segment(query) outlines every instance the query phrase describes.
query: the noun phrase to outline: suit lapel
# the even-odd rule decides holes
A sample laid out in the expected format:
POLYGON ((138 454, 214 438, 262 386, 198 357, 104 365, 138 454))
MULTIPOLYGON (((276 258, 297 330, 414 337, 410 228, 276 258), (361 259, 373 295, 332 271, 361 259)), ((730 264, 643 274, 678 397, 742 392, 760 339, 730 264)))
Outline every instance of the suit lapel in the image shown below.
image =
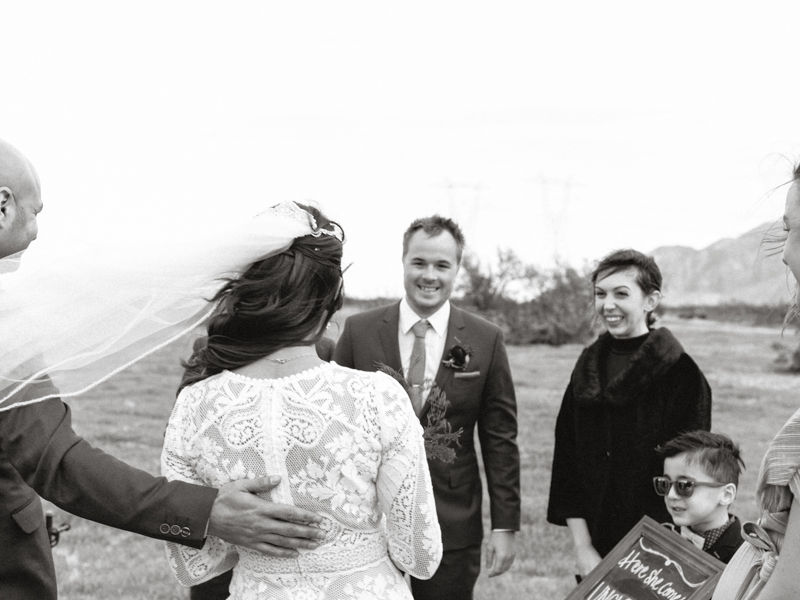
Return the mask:
MULTIPOLYGON (((465 344, 464 333, 465 325, 462 311, 451 304, 451 310, 448 322, 447 333, 443 353, 439 360, 439 365, 434 384, 441 390, 446 393, 450 386, 454 378, 455 370, 445 367, 442 363, 450 348, 457 344, 465 344)), ((421 421, 427 413, 430 407, 430 402, 427 397, 420 414, 421 421)))
POLYGON ((380 341, 388 366, 398 371, 402 370, 402 363, 400 355, 398 336, 399 328, 399 302, 388 307, 384 313, 381 321, 378 326, 378 333, 380 341))

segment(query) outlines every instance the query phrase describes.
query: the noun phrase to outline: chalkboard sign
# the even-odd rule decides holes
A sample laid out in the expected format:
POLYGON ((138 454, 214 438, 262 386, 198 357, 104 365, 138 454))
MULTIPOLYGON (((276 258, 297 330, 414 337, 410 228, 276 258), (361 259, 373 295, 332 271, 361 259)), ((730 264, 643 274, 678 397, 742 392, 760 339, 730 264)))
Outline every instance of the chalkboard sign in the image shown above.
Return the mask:
POLYGON ((614 548, 565 600, 710 600, 725 565, 717 559, 697 548, 677 534, 650 518, 645 516, 614 548))

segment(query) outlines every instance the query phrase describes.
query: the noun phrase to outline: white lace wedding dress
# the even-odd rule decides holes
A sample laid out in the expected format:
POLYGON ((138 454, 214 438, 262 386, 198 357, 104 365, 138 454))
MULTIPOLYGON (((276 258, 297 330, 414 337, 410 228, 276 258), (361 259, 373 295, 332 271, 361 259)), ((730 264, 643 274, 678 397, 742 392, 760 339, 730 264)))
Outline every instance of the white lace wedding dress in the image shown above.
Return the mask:
POLYGON ((441 560, 442 547, 421 428, 406 394, 395 380, 383 373, 365 373, 326 363, 302 373, 279 379, 253 379, 226 371, 184 389, 179 396, 167 427, 161 467, 165 477, 217 487, 227 482, 269 474, 282 476, 282 483, 268 495, 272 501, 299 506, 323 516, 326 539, 317 550, 300 550, 300 557, 292 559, 274 558, 209 537, 201 551, 167 542, 168 563, 182 585, 194 585, 232 568, 231 599, 411 599, 411 594, 399 570, 420 578, 430 578, 441 560))

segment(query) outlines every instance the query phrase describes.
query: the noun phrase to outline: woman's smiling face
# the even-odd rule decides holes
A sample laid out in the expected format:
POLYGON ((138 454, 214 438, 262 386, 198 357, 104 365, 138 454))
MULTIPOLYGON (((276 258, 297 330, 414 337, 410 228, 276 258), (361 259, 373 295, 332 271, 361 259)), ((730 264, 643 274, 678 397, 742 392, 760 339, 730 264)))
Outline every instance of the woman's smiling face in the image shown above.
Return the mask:
POLYGON ((647 318, 648 313, 655 309, 658 304, 660 293, 656 290, 646 295, 638 283, 638 270, 634 267, 629 267, 612 273, 608 272, 599 274, 594 285, 594 299, 596 312, 611 335, 616 338, 631 338, 643 335, 648 332, 647 318))

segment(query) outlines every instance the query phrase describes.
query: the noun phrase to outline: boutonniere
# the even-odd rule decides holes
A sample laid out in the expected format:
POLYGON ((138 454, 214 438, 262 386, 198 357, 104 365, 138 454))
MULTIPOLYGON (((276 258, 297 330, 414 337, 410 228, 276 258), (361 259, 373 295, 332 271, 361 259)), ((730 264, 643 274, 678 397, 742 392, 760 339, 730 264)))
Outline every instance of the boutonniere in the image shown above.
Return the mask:
POLYGON ((442 362, 444 366, 458 371, 462 371, 466 369, 473 351, 472 347, 468 345, 464 345, 455 337, 457 344, 450 348, 442 362))
MULTIPOLYGON (((434 384, 428 395, 429 409, 427 413, 427 425, 423 425, 423 435, 426 457, 430 460, 440 460, 446 463, 452 463, 456 457, 456 451, 451 445, 460 446, 459 438, 463 432, 463 427, 454 432, 450 423, 445 417, 446 412, 450 404, 444 391, 434 384)), ((411 389, 402 372, 394 369, 383 363, 377 362, 376 366, 378 371, 388 374, 400 383, 407 394, 411 389)))

